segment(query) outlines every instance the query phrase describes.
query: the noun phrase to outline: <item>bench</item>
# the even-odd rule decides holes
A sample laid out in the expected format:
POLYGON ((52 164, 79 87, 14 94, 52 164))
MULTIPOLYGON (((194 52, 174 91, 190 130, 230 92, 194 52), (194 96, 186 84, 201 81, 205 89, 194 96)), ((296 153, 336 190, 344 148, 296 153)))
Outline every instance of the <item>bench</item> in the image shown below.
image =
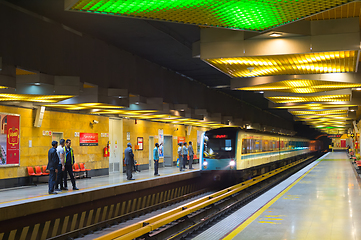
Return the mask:
POLYGON ((82 175, 83 178, 92 178, 88 176, 88 172, 92 170, 90 169, 86 169, 84 165, 84 163, 74 163, 73 165, 73 169, 74 175, 76 175, 79 179, 82 175), (75 174, 78 173, 77 175, 75 174), (80 168, 79 166, 80 164, 80 168))
POLYGON ((27 169, 30 180, 30 184, 34 184, 35 186, 38 185, 33 182, 33 178, 37 178, 37 183, 39 183, 39 177, 44 176, 48 176, 49 174, 50 173, 46 173, 46 166, 42 166, 43 172, 41 171, 41 167, 39 166, 35 166, 35 173, 34 171, 34 167, 30 166, 28 166, 27 169))

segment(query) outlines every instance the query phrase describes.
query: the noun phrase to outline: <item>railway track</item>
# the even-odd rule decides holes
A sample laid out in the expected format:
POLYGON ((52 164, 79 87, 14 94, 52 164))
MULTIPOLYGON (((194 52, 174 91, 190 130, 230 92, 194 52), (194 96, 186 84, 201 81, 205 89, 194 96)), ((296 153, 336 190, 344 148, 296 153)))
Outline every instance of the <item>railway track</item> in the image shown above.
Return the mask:
POLYGON ((214 222, 241 207, 258 196, 316 159, 321 156, 309 157, 295 161, 289 164, 230 187, 197 199, 188 203, 175 207, 170 210, 139 221, 130 225, 97 238, 98 240, 113 239, 185 239, 199 234, 204 229, 208 228, 214 222))

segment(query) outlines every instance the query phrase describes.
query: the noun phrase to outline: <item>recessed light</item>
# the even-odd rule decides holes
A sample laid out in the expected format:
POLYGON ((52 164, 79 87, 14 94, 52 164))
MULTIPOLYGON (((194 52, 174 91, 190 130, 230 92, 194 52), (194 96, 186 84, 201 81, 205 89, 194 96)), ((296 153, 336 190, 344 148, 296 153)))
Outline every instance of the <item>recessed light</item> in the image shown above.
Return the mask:
POLYGON ((280 33, 273 32, 273 33, 268 36, 275 37, 279 37, 283 35, 280 33))
POLYGON ((135 102, 136 105, 140 104, 138 103, 140 102, 135 102))
POLYGON ((39 86, 41 84, 39 83, 34 83, 34 85, 39 86))

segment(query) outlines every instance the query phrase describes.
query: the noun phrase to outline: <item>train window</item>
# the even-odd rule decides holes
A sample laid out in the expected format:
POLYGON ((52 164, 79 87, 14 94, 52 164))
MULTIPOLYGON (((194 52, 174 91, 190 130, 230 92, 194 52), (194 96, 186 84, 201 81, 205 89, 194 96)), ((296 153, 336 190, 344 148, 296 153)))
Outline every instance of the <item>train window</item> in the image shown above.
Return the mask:
MULTIPOLYGON (((224 138, 215 137, 212 135, 208 136, 205 136, 204 141, 204 146, 203 157, 206 158, 216 159, 229 158, 234 158, 235 156, 235 136, 233 137, 229 135, 228 135, 224 138)), ((214 135, 217 136, 219 135, 214 135)))

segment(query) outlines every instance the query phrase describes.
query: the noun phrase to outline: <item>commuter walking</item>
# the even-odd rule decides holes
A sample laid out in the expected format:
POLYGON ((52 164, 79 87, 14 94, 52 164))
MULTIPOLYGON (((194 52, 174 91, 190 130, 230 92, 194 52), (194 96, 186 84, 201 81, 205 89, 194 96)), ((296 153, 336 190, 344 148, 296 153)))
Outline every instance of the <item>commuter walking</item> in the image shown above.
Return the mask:
POLYGON ((159 144, 157 143, 155 143, 155 148, 153 150, 154 166, 154 175, 156 176, 160 176, 160 174, 158 174, 158 170, 159 158, 159 144))
POLYGON ((71 147, 71 140, 69 139, 67 139, 65 143, 64 151, 65 155, 65 171, 63 172, 64 176, 64 186, 63 190, 68 190, 67 185, 67 174, 69 174, 73 188, 73 190, 79 190, 76 186, 75 180, 73 172, 73 164, 75 163, 73 150, 71 147))
POLYGON ((183 166, 183 154, 182 143, 179 143, 178 151, 176 152, 178 152, 179 166, 180 171, 184 171, 183 166))
POLYGON ((52 147, 48 152, 48 162, 47 169, 51 172, 49 173, 48 192, 50 194, 56 194, 58 193, 54 191, 54 189, 56 181, 56 174, 58 170, 57 169, 59 162, 59 158, 56 150, 58 143, 57 141, 52 141, 52 147))
POLYGON ((63 182, 64 184, 64 176, 63 172, 65 171, 65 167, 64 150, 65 141, 66 140, 62 139, 59 141, 59 145, 57 148, 57 152, 59 159, 59 163, 57 169, 58 170, 57 175, 55 190, 56 191, 66 190, 64 188, 63 182), (60 185, 60 190, 59 188, 60 185))
POLYGON ((132 178, 132 171, 134 163, 134 155, 132 150, 132 146, 131 143, 127 143, 127 147, 124 152, 125 158, 126 170, 127 180, 134 180, 136 179, 132 178))
POLYGON ((193 142, 189 141, 188 151, 189 157, 189 169, 193 169, 192 165, 193 161, 194 152, 193 148, 192 143, 193 142))
POLYGON ((186 166, 188 154, 188 151, 187 144, 188 143, 184 142, 183 147, 183 168, 186 169, 187 169, 186 166))

